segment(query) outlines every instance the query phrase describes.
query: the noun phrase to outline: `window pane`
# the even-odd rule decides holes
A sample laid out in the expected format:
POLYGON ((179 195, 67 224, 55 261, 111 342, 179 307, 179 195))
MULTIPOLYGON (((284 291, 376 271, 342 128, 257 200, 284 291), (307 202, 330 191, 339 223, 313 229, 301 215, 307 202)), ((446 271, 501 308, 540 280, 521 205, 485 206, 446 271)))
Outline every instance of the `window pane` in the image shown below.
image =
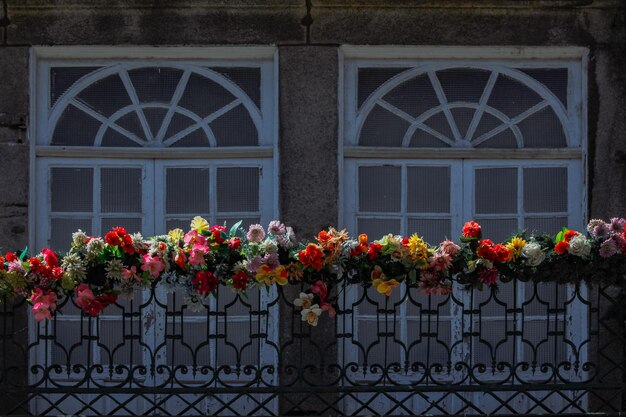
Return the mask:
POLYGON ((524 227, 527 231, 531 232, 542 233, 546 233, 554 235, 560 231, 563 227, 567 225, 568 217, 550 217, 538 218, 526 217, 524 223, 524 227))
POLYGON ((364 146, 401 146, 403 138, 410 125, 406 120, 378 105, 377 104, 369 114, 362 127, 359 140, 359 145, 364 146))
POLYGON ((396 166, 378 166, 374 167, 359 167, 359 211, 384 212, 399 212, 401 209, 401 168, 396 166))
POLYGON ((209 212, 209 168, 166 168, 166 213, 170 214, 181 213, 200 214, 209 212))
POLYGON ((358 233, 366 233, 371 241, 381 238, 381 237, 390 233, 394 234, 400 234, 400 219, 367 219, 359 218, 357 227, 358 233))
POLYGON ((524 208, 525 212, 567 212, 568 190, 567 168, 562 167, 556 168, 524 168, 524 208))
POLYGON ((87 218, 73 218, 69 219, 65 218, 53 218, 50 220, 51 224, 51 233, 49 246, 52 250, 65 252, 64 251, 69 251, 72 240, 72 234, 80 229, 89 235, 91 235, 91 219, 87 218))
POLYGON ((449 213, 450 209, 450 167, 407 167, 408 193, 408 212, 435 213, 449 213))
POLYGON ((486 169, 476 169, 475 174, 475 211, 477 214, 498 213, 517 213, 517 168, 490 168, 486 169))
POLYGON ((191 219, 168 219, 166 222, 166 232, 174 229, 179 228, 186 232, 190 229, 190 225, 191 219))
POLYGON ((479 219, 478 221, 482 227, 482 234, 484 238, 490 239, 496 242, 501 242, 514 233, 519 231, 518 223, 518 219, 479 219))
POLYGON ((115 227, 122 227, 126 228, 128 233, 142 232, 142 218, 102 218, 102 234, 106 233, 115 227))
POLYGON ((408 219, 408 228, 407 235, 416 233, 424 239, 428 243, 433 245, 442 241, 446 238, 456 238, 456 236, 451 236, 451 224, 450 219, 408 219))
POLYGON ((234 168, 217 168, 217 208, 218 212, 243 212, 258 211, 259 207, 259 178, 260 170, 256 167, 238 167, 234 168))
POLYGON ((127 92, 126 88, 118 74, 114 74, 93 83, 86 88, 78 95, 78 99, 102 115, 109 117, 118 110, 132 104, 127 92))
POLYGON ((126 212, 141 213, 142 209, 142 168, 101 168, 101 210, 103 213, 110 212, 126 212))
POLYGON ((93 168, 51 168, 50 173, 51 199, 51 210, 54 212, 93 212, 93 168))

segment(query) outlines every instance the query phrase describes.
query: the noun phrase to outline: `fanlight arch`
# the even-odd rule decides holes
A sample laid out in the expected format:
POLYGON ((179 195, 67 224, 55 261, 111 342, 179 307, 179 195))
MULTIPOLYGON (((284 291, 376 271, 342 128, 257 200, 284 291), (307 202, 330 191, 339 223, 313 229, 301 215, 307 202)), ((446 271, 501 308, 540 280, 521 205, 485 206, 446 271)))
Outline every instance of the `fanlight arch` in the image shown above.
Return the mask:
POLYGON ((92 122, 100 123, 93 138, 81 139, 90 142, 90 146, 120 146, 161 147, 180 146, 184 138, 189 141, 181 146, 229 146, 242 144, 219 143, 210 124, 231 111, 237 111, 242 121, 241 125, 248 125, 249 131, 254 130, 254 140, 248 139, 243 145, 258 146, 263 125, 261 110, 242 88, 225 76, 211 69, 195 65, 170 63, 162 65, 150 65, 145 63, 127 64, 118 64, 98 69, 80 78, 66 91, 58 99, 50 109, 44 143, 48 145, 77 145, 70 143, 59 143, 54 139, 59 126, 69 109, 83 113, 90 117, 92 122), (169 100, 141 100, 137 92, 141 80, 131 80, 130 72, 146 69, 175 70, 179 72, 180 76, 169 100), (117 83, 127 95, 128 103, 107 114, 93 107, 81 97, 89 88, 108 80, 117 83), (220 98, 200 96, 192 97, 187 100, 205 100, 212 109, 208 114, 201 114, 180 103, 181 99, 194 87, 189 84, 192 77, 199 83, 211 83, 210 88, 221 94, 220 98), (156 116, 150 119, 145 115, 153 111, 156 116), (181 127, 177 128, 173 125, 176 120, 181 127), (123 120, 132 120, 123 126, 123 120), (193 134, 193 141, 188 140, 193 134))
MULTIPOLYGON (((372 145, 363 143, 364 126, 375 118, 374 111, 383 110, 403 121, 407 128, 398 127, 403 133, 396 144, 387 144, 377 143, 373 146, 391 146, 410 147, 415 134, 423 133, 440 142, 434 147, 451 147, 464 148, 483 147, 486 142, 508 131, 513 139, 515 146, 503 146, 521 148, 528 146, 519 124, 528 118, 543 111, 550 112, 562 133, 564 140, 563 144, 536 147, 575 147, 566 107, 556 95, 546 86, 521 70, 500 65, 472 64, 468 65, 436 64, 429 63, 405 70, 390 78, 375 89, 362 104, 357 113, 352 143, 362 146, 372 145), (437 74, 441 71, 465 70, 490 73, 478 101, 457 100, 449 102, 437 74), (430 85, 438 103, 419 114, 410 114, 386 100, 387 96, 418 77, 423 77, 430 85), (496 106, 489 104, 495 85, 501 77, 511 80, 527 90, 528 94, 534 94, 539 98, 537 102, 515 115, 508 115, 496 106), (471 121, 463 132, 458 126, 456 119, 451 112, 456 109, 466 109, 474 112, 471 121), (447 134, 428 125, 427 120, 443 116, 447 122, 447 134), (492 119, 491 128, 477 135, 477 128, 485 115, 492 119)), ((492 140, 489 146, 494 145, 492 140)))

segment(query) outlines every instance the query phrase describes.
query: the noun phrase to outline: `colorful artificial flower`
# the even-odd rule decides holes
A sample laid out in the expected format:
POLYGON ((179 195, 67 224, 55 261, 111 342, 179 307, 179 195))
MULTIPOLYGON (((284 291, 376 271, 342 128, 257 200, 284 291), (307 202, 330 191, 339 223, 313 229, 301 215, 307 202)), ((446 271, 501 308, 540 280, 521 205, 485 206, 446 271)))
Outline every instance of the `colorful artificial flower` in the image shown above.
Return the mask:
POLYGON ((33 305, 31 310, 34 314, 34 319, 38 322, 45 320, 52 320, 52 315, 56 309, 57 295, 54 291, 45 291, 40 288, 35 288, 28 301, 33 305))
POLYGON ((418 234, 413 234, 409 239, 407 246, 411 257, 413 261, 425 263, 428 259, 428 249, 427 245, 422 238, 417 235, 418 234))
POLYGON ((288 276, 285 267, 281 265, 273 268, 265 264, 259 268, 256 274, 255 278, 259 283, 263 283, 268 287, 274 284, 277 284, 282 286, 288 284, 288 276))
POLYGON ((314 304, 308 308, 304 308, 301 312, 302 321, 306 321, 309 325, 313 326, 317 326, 319 317, 322 313, 322 310, 318 304, 314 304))
POLYGON ((146 271, 154 278, 157 278, 165 268, 165 264, 162 259, 157 256, 152 256, 147 254, 143 256, 143 265, 141 266, 141 270, 146 271))
POLYGON ((201 234, 204 230, 209 230, 210 226, 207 220, 199 216, 197 216, 193 218, 193 219, 190 226, 192 230, 196 232, 197 234, 201 234))
POLYGON ((303 266, 306 267, 310 266, 317 271, 321 270, 322 266, 323 257, 323 253, 319 246, 310 242, 305 249, 299 252, 298 257, 303 266))
POLYGON ((250 224, 246 237, 249 242, 257 243, 262 241, 265 237, 265 232, 263 228, 260 224, 252 224, 251 226, 250 224))
POLYGON ((219 282, 218 278, 210 271, 197 271, 192 281, 192 285, 193 283, 195 289, 199 294, 203 296, 211 293, 216 290, 219 282))
POLYGON ((296 298, 293 302, 294 305, 301 308, 306 309, 310 308, 313 304, 313 302, 314 294, 310 293, 305 293, 301 292, 298 298, 296 298))
POLYGON ((462 237, 467 238, 480 238, 481 234, 481 227, 477 222, 473 221, 469 221, 464 224, 462 231, 462 237))
POLYGON ((509 243, 507 243, 506 248, 511 252, 512 258, 514 260, 518 258, 522 255, 522 251, 524 247, 527 243, 527 241, 520 237, 515 236, 511 239, 509 243))

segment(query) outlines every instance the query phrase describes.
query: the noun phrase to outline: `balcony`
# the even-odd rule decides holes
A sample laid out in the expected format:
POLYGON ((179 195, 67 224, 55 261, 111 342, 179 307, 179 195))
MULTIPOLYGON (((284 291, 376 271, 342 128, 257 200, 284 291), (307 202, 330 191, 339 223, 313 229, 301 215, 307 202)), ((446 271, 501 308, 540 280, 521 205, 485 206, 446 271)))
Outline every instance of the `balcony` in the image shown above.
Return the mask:
POLYGON ((457 285, 449 296, 427 296, 403 284, 389 297, 347 282, 347 278, 336 287, 339 306, 335 319, 323 316, 316 327, 301 321, 300 309, 292 304, 300 290, 295 286, 253 290, 243 297, 222 286, 208 305, 196 312, 158 280, 152 287, 127 300, 121 298, 98 317, 85 316, 69 299, 61 301, 53 321, 34 322, 23 301, 6 300, 0 307, 0 413, 30 415, 391 415, 586 414, 592 412, 615 414, 625 410, 624 325, 614 318, 614 308, 619 306, 617 288, 567 284, 510 281, 483 292, 457 285))

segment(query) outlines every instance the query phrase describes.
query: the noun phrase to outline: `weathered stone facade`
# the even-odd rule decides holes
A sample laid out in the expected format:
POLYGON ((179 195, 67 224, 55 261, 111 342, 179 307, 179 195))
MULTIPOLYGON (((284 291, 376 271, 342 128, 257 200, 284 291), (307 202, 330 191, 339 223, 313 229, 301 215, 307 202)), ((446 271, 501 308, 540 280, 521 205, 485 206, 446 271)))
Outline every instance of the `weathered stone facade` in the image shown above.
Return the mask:
POLYGON ((36 45, 191 45, 277 45, 279 57, 280 214, 285 222, 296 227, 301 236, 310 236, 322 227, 336 224, 339 210, 337 199, 339 172, 337 161, 338 143, 338 48, 342 45, 431 45, 582 46, 590 49, 588 81, 588 189, 590 218, 626 215, 626 41, 626 2, 619 0, 410 0, 384 1, 314 0, 309 4, 304 0, 62 0, 53 2, 42 0, 3 0, 0 15, 0 251, 21 248, 28 243, 29 137, 29 47, 36 45))

